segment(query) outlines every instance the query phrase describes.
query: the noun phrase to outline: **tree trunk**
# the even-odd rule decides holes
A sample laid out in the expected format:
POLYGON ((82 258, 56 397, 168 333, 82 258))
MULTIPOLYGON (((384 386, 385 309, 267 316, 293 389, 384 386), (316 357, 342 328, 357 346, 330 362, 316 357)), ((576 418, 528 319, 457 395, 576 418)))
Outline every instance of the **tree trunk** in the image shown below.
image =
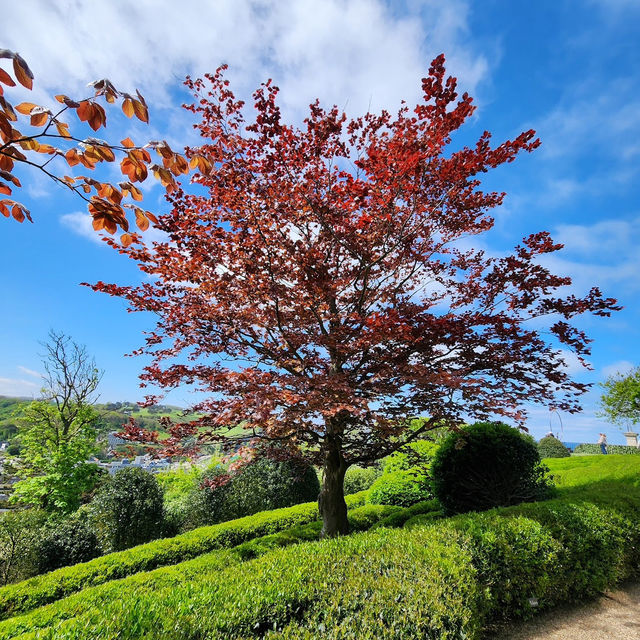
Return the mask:
POLYGON ((321 533, 321 538, 329 538, 349 534, 349 525, 347 517, 347 508, 344 496, 344 477, 348 466, 345 462, 338 447, 333 447, 328 451, 325 461, 323 473, 323 486, 318 498, 319 511, 323 521, 323 527, 321 533))

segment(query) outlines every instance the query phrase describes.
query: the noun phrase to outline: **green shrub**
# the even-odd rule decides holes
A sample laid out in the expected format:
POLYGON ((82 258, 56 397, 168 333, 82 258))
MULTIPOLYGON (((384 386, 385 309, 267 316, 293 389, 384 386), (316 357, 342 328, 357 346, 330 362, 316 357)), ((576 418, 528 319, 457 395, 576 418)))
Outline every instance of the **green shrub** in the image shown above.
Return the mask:
POLYGON ((439 445, 432 441, 428 440, 416 440, 398 451, 386 457, 383 462, 383 467, 384 473, 391 473, 399 471, 418 470, 428 475, 432 460, 439 445))
POLYGON ((539 458, 555 458, 570 457, 570 452, 558 439, 553 436, 546 436, 537 443, 539 458))
POLYGON ((194 504, 202 470, 194 466, 188 469, 182 469, 158 473, 156 477, 163 493, 165 524, 165 533, 170 536, 197 527, 198 522, 194 515, 194 504))
POLYGON ((262 511, 286 507, 317 499, 320 487, 316 472, 311 466, 291 461, 276 462, 263 457, 248 465, 228 481, 220 484, 215 483, 216 478, 228 475, 228 471, 222 466, 217 466, 206 471, 202 476, 198 487, 190 497, 190 508, 185 517, 186 526, 199 526, 218 523, 250 515, 262 511), (206 486, 213 481, 213 486, 206 486))
POLYGON ((261 511, 287 507, 302 503, 316 500, 320 491, 320 487, 316 471, 309 465, 293 461, 284 461, 280 462, 262 458, 248 465, 236 476, 232 478, 230 489, 225 498, 226 511, 233 518, 243 517, 261 511))
POLYGON ((25 579, 38 573, 37 545, 41 534, 41 527, 46 523, 47 513, 37 510, 27 509, 6 512, 0 515, 0 584, 5 585, 12 582, 25 579))
POLYGON ((440 446, 432 464, 432 490, 447 513, 457 513, 474 510, 484 510, 499 506, 506 506, 540 499, 550 494, 550 481, 546 475, 547 468, 541 465, 536 445, 532 438, 503 423, 488 422, 473 424, 449 435, 440 446))
MULTIPOLYGON (((176 564, 207 553, 213 550, 231 548, 254 538, 271 534, 303 524, 311 523, 319 517, 317 503, 313 502, 261 513, 232 521, 198 529, 170 538, 162 539, 129 549, 96 558, 88 562, 64 568, 12 585, 0 588, 0 618, 26 611, 60 599, 89 587, 168 565, 176 564)), ((362 506, 366 498, 366 492, 345 497, 349 508, 362 506)))
POLYGON ((363 468, 356 466, 352 466, 346 472, 344 480, 344 494, 349 495, 369 489, 376 480, 381 475, 381 471, 374 467, 363 468))
POLYGON ((123 550, 161 536, 163 532, 163 498, 161 489, 155 477, 150 473, 138 468, 122 469, 101 486, 91 504, 91 516, 92 524, 98 532, 103 548, 110 551, 123 550))
POLYGON ((411 469, 392 472, 385 472, 372 486, 369 493, 369 501, 373 504, 383 504, 407 507, 432 498, 429 479, 418 470, 411 469))
POLYGON ((44 532, 36 543, 37 573, 45 573, 66 566, 88 561, 102 554, 102 550, 99 540, 88 519, 86 511, 81 510, 62 520, 51 520, 44 528, 44 532))
MULTIPOLYGON (((640 450, 636 447, 623 445, 607 445, 607 452, 610 454, 621 454, 636 455, 640 454, 640 450)), ((579 445, 574 449, 574 453, 591 454, 601 454, 601 450, 600 445, 583 443, 579 445)))

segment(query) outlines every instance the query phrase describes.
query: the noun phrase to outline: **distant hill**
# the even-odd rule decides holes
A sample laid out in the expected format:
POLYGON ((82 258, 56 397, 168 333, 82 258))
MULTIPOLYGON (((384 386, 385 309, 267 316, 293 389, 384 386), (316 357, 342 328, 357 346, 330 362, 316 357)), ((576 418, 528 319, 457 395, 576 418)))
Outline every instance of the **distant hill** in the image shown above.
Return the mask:
MULTIPOLYGON (((184 420, 193 420, 195 416, 185 416, 183 408, 171 405, 157 405, 141 409, 135 402, 117 402, 99 403, 94 406, 100 415, 100 421, 98 425, 98 431, 102 436, 111 431, 118 431, 133 417, 142 428, 163 432, 159 421, 159 417, 168 416, 175 421, 184 420)), ((31 402, 32 398, 0 396, 0 440, 11 440, 17 432, 17 420, 20 416, 25 406, 31 402)))

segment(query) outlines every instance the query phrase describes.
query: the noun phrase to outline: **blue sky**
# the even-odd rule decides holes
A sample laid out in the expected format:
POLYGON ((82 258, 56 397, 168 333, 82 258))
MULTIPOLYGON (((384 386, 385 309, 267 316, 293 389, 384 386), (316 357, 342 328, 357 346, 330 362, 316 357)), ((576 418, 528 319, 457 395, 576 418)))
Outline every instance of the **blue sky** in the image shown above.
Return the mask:
MULTIPOLYGON (((595 284, 625 307, 611 319, 585 318, 579 322, 593 339, 590 371, 582 371, 573 357, 567 357, 567 367, 581 381, 596 383, 580 415, 552 415, 551 427, 569 441, 592 441, 605 429, 611 442, 624 442, 620 430, 597 419, 598 383, 612 373, 640 364, 640 15, 640 3, 635 0, 541 0, 531 3, 496 0, 403 1, 353 0, 234 1, 150 0, 102 2, 21 0, 4 7, 0 46, 19 52, 29 62, 37 80, 30 101, 49 105, 55 93, 85 97, 87 82, 106 76, 121 90, 140 89, 150 104, 150 127, 114 116, 102 136, 117 141, 129 134, 136 141, 164 138, 177 147, 196 142, 189 115, 178 106, 188 99, 180 84, 186 74, 200 75, 227 61, 234 91, 244 98, 268 76, 281 88, 281 104, 287 118, 300 122, 313 98, 343 107, 352 115, 384 107, 395 109, 402 98, 414 103, 431 58, 444 51, 449 71, 458 77, 461 86, 475 97, 478 110, 461 137, 471 140, 489 129, 497 142, 534 127, 543 141, 540 150, 488 175, 486 185, 509 193, 491 236, 478 239, 489 252, 505 252, 531 232, 547 229, 566 249, 552 257, 551 267, 574 278, 573 290, 580 294, 595 284)), ((0 394, 29 396, 38 393, 41 345, 50 328, 68 333, 87 346, 104 372, 101 400, 142 400, 137 377, 146 361, 123 355, 142 345, 143 331, 153 328, 153 317, 127 313, 123 302, 79 286, 80 281, 138 282, 136 266, 101 243, 91 229, 81 201, 39 175, 24 173, 22 200, 33 212, 34 225, 1 219, 0 290, 4 318, 0 334, 0 394)), ((541 407, 530 410, 529 430, 538 438, 550 429, 549 411, 541 407)), ((166 210, 159 187, 148 186, 144 206, 153 211, 166 210)), ((167 401, 187 406, 192 397, 187 389, 172 392, 167 401)))

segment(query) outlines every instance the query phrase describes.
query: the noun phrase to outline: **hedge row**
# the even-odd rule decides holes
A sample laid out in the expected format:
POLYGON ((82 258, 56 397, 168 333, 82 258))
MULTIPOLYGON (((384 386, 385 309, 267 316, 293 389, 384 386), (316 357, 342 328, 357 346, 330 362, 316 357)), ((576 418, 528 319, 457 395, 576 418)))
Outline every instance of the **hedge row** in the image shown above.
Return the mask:
MULTIPOLYGON (((318 518, 317 503, 313 502, 265 512, 215 525, 199 528, 174 537, 158 540, 122 551, 106 555, 87 562, 64 568, 17 583, 0 588, 0 620, 18 611, 26 611, 46 603, 52 602, 90 586, 99 584, 163 566, 176 564, 217 549, 230 548, 257 537, 271 534, 314 521, 318 518)), ((352 508, 362 505, 366 498, 366 491, 346 497, 347 505, 352 508)))
MULTIPOLYGON (((145 573, 141 573, 86 589, 59 601, 0 623, 0 637, 7 638, 51 626, 95 608, 101 609, 115 598, 129 598, 144 591, 153 592, 163 587, 171 588, 186 580, 201 579, 206 575, 226 569, 242 561, 262 555, 275 549, 306 541, 317 541, 322 523, 317 521, 281 532, 265 536, 242 544, 232 549, 219 550, 179 564, 161 568, 145 573)), ((349 511, 350 528, 355 532, 366 530, 383 521, 386 526, 401 526, 403 522, 419 513, 434 511, 431 503, 424 503, 407 510, 394 506, 366 505, 349 511), (395 515, 393 522, 388 519, 395 515)), ((31 601, 29 605, 38 606, 37 602, 31 601)))
MULTIPOLYGON (((33 625, 41 631, 29 637, 92 638, 99 640, 146 638, 227 640, 264 637, 272 640, 353 639, 477 639, 506 618, 525 617, 557 603, 584 598, 638 572, 640 564, 640 488, 617 482, 617 495, 612 482, 607 492, 583 490, 580 504, 565 498, 458 516, 434 524, 396 530, 384 528, 369 533, 275 550, 251 561, 211 571, 188 573, 175 566, 164 570, 165 580, 150 580, 144 588, 130 588, 98 606, 67 613, 73 618, 52 620, 51 626, 33 625)), ((11 636, 6 622, 0 627, 1 638, 10 638, 28 629, 15 627, 11 636)), ((31 614, 43 616, 56 607, 70 606, 66 600, 31 614)), ((132 579, 140 583, 146 576, 136 576, 132 579)))
MULTIPOLYGON (((617 445, 611 444, 606 446, 608 454, 627 454, 636 455, 640 454, 640 450, 636 447, 624 445, 617 445)), ((601 454, 601 447, 597 444, 588 444, 580 444, 574 449, 574 453, 593 454, 601 454)))

